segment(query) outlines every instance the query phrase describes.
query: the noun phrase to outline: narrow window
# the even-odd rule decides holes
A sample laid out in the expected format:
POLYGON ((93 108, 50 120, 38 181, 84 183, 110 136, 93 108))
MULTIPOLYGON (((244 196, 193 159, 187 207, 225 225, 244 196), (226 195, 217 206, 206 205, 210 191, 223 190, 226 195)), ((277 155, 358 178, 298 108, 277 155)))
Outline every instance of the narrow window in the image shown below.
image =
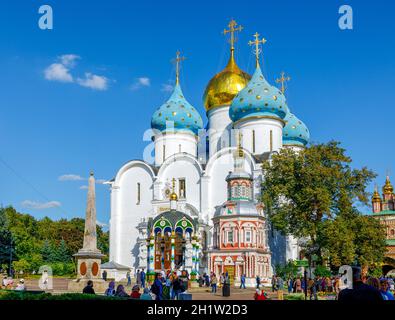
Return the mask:
POLYGON ((274 151, 273 150, 273 137, 272 130, 270 130, 270 152, 274 151))
POLYGON ((167 146, 163 145, 163 163, 165 160, 166 156, 165 155, 166 151, 166 147, 167 146))
POLYGON ((227 242, 229 243, 233 243, 233 231, 228 231, 227 234, 227 242))
POLYGON ((252 130, 252 150, 254 154, 255 152, 255 130, 252 130))
POLYGON ((179 144, 179 153, 181 153, 181 144, 179 144))
POLYGON ((139 205, 140 204, 141 196, 141 187, 140 183, 137 183, 137 203, 135 204, 139 205))
POLYGON ((186 182, 185 178, 180 178, 178 182, 179 182, 179 198, 185 198, 186 196, 186 182))
POLYGON ((245 236, 245 242, 247 243, 251 243, 251 231, 246 231, 245 236))

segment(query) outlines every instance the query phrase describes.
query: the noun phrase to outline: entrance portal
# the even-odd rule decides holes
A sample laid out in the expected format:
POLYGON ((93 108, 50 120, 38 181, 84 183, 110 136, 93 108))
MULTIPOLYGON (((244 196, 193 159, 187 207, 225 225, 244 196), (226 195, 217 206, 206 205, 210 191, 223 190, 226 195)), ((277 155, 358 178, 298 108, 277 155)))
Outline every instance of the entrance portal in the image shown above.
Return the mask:
MULTIPOLYGON (((171 232, 165 232, 163 236, 159 231, 155 238, 155 270, 171 270, 171 232)), ((184 265, 185 240, 180 232, 175 234, 174 259, 175 267, 178 268, 184 265)))

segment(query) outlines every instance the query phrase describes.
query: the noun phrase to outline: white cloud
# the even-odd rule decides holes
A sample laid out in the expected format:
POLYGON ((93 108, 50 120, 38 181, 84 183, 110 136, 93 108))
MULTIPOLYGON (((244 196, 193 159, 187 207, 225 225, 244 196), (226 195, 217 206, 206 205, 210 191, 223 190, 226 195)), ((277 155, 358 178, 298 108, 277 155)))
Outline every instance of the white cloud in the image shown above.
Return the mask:
POLYGON ((44 70, 45 79, 52 81, 69 82, 73 82, 73 78, 69 71, 69 69, 62 64, 60 63, 53 63, 44 70))
POLYGON ((103 76, 99 76, 91 73, 85 73, 85 78, 79 78, 77 79, 77 83, 84 87, 87 87, 96 90, 107 90, 108 86, 108 82, 109 82, 107 78, 103 76))
POLYGON ((146 77, 141 77, 136 79, 134 84, 131 85, 131 90, 135 91, 143 87, 149 87, 151 84, 150 78, 146 77))
POLYGON ((172 92, 174 87, 172 86, 174 85, 168 84, 162 84, 162 86, 161 91, 164 92, 172 92))
POLYGON ((72 68, 73 67, 75 66, 76 60, 80 59, 80 56, 73 54, 66 54, 59 57, 60 61, 64 66, 68 66, 72 68))
POLYGON ((84 190, 88 189, 88 186, 87 185, 83 185, 79 187, 79 189, 84 190))
POLYGON ((108 180, 104 179, 96 179, 95 182, 96 180, 96 184, 103 184, 108 180))
POLYGON ((101 222, 97 220, 96 221, 96 225, 97 225, 103 228, 104 227, 108 227, 108 224, 104 223, 105 222, 101 222))
POLYGON ((60 181, 79 181, 84 180, 86 179, 80 176, 81 175, 71 174, 65 174, 58 177, 59 182, 60 181))
POLYGON ((26 200, 21 203, 22 207, 29 209, 33 209, 38 210, 53 208, 57 207, 61 207, 61 203, 57 201, 51 201, 42 203, 42 202, 33 201, 29 200, 26 200))

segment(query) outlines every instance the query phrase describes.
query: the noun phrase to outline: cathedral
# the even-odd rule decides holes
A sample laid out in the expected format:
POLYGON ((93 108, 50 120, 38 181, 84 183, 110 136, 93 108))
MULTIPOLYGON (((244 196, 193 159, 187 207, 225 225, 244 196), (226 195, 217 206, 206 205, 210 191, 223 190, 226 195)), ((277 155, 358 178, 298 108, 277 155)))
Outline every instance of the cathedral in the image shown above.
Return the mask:
POLYGON ((188 101, 184 95, 179 77, 179 65, 183 59, 177 51, 175 85, 169 99, 153 112, 151 122, 154 158, 151 164, 143 160, 132 160, 122 166, 111 181, 110 260, 135 270, 144 268, 150 275, 159 270, 177 269, 188 270, 192 277, 205 272, 228 273, 232 281, 237 282, 242 274, 246 274, 247 284, 253 285, 255 277, 259 275, 263 281, 269 281, 276 265, 284 263, 290 259, 299 259, 299 248, 297 239, 282 235, 272 228, 261 202, 262 162, 270 160, 271 156, 282 148, 303 149, 309 141, 310 134, 305 124, 292 113, 286 102, 284 82, 290 79, 283 75, 275 81, 281 85, 280 89, 268 83, 260 68, 262 45, 267 41, 256 33, 249 43, 254 50, 256 66, 252 76, 240 69, 236 62, 235 51, 235 33, 243 29, 232 19, 224 33, 230 35, 230 46, 229 59, 226 67, 209 81, 204 93, 203 100, 207 118, 206 127, 200 114, 188 101))

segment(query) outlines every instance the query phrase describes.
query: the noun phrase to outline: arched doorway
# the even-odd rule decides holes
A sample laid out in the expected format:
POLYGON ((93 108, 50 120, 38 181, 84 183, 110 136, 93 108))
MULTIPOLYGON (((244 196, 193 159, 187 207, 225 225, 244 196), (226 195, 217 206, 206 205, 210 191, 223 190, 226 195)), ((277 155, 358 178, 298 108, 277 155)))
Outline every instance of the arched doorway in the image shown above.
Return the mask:
MULTIPOLYGON (((197 256, 197 245, 192 246, 192 239, 198 224, 196 220, 181 212, 177 211, 169 211, 161 214, 149 222, 148 230, 150 234, 153 234, 154 243, 152 253, 153 262, 151 267, 154 271, 178 269, 189 269, 193 272, 193 263, 197 263, 196 254, 197 256)), ((194 239, 198 240, 195 235, 194 239)))
POLYGON ((382 268, 383 275, 385 276, 389 273, 395 273, 395 259, 389 257, 385 257, 384 262, 382 268))

